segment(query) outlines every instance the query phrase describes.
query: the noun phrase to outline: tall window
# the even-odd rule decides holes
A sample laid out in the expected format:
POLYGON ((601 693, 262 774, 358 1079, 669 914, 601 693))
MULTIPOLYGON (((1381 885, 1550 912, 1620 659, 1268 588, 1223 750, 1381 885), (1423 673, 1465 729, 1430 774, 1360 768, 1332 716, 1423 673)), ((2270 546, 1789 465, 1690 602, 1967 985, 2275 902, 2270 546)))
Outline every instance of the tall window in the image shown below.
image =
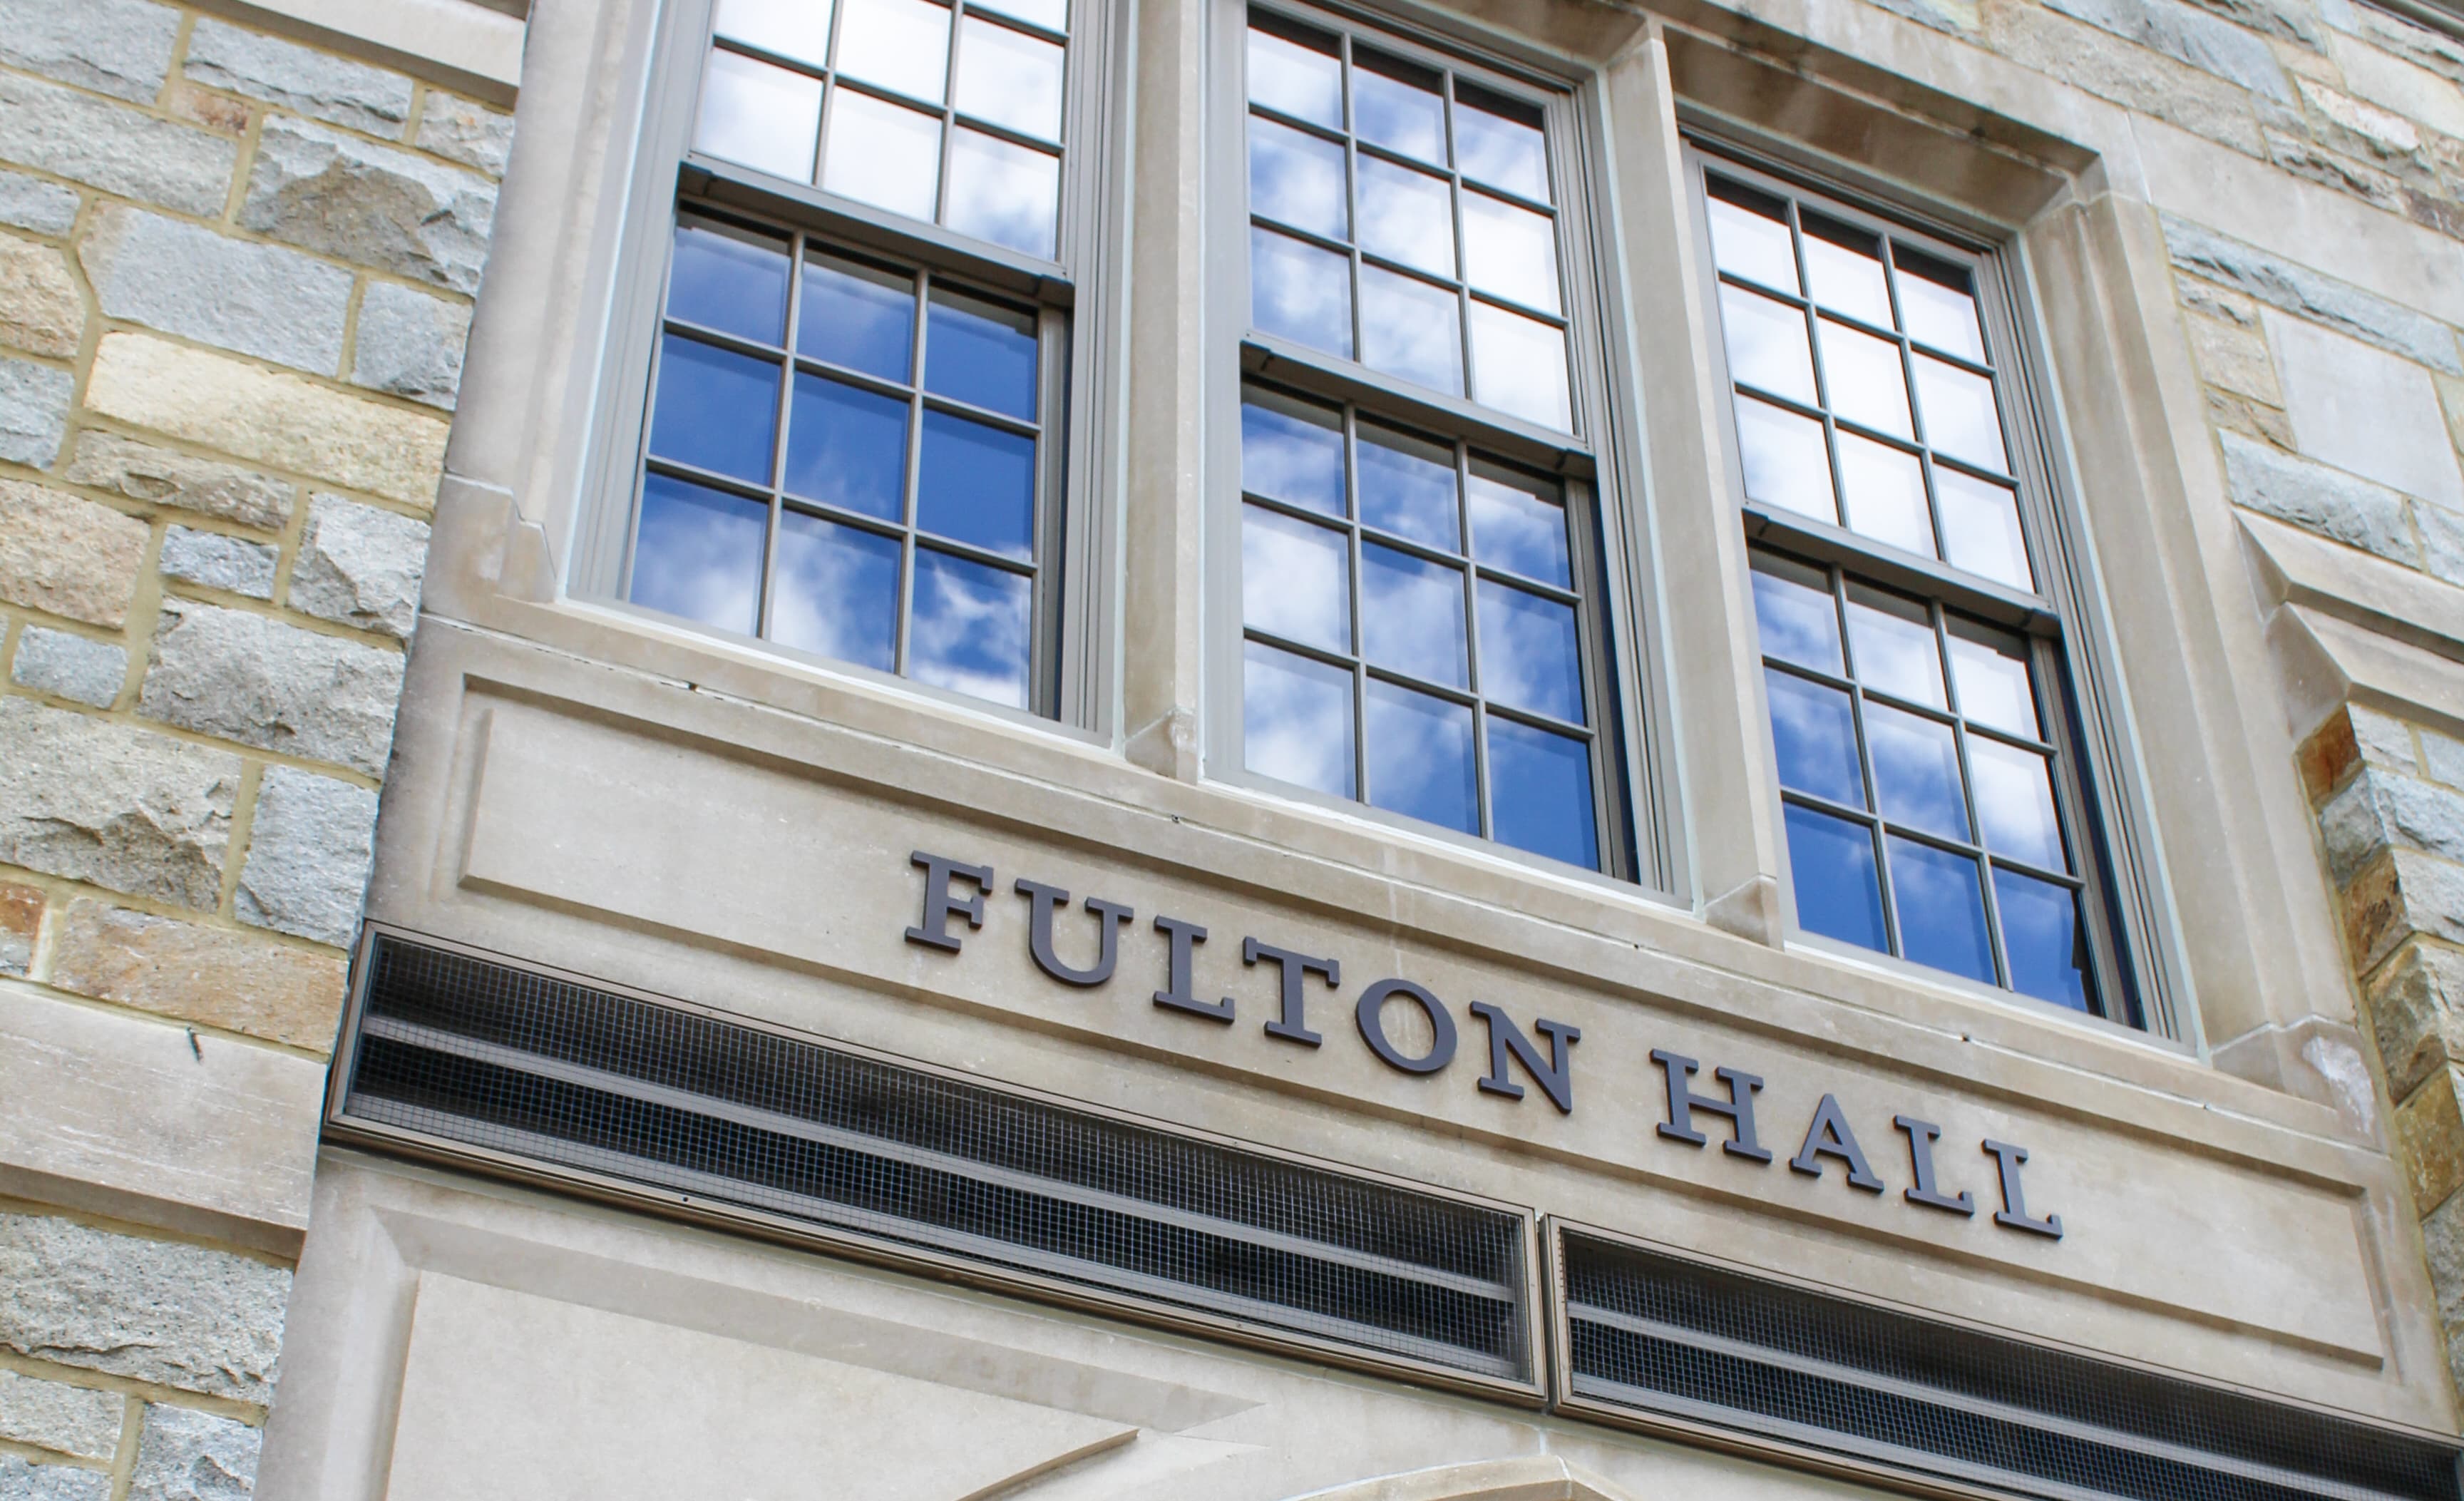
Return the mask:
POLYGON ((2137 1024, 2119 973, 2071 694, 2060 561, 2033 459, 2023 386, 2013 379, 1989 258, 1720 162, 1704 163, 1701 179, 1752 560, 1752 582, 1797 921, 1800 929, 2069 1007, 2137 1024))

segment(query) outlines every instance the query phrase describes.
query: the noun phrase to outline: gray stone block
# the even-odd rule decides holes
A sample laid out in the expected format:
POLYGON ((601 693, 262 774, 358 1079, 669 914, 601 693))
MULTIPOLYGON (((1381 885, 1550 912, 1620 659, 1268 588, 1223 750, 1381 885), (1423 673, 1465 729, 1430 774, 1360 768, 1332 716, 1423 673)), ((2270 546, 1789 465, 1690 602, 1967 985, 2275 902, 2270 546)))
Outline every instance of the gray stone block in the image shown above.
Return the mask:
POLYGON ((316 497, 288 595, 291 607, 313 616, 407 640, 413 631, 431 528, 424 522, 326 495, 316 497))
POLYGON ((209 911, 215 905, 243 764, 238 757, 13 696, 0 699, 0 862, 209 911))
POLYGON ((69 89, 20 77, 0 75, 0 159, 52 173, 130 198, 206 217, 222 212, 237 160, 238 143, 209 131, 148 116, 69 89))
POLYGON ((2464 374, 2464 359, 2455 334, 2439 321, 2173 215, 2160 215, 2170 259, 2182 270, 2224 283, 2280 309, 2309 317, 2363 340, 2451 374, 2464 374))
POLYGON ((78 1468, 63 1465, 35 1465, 14 1455, 0 1454, 0 1501, 109 1501, 113 1479, 107 1471, 78 1468))
POLYGON ((348 784, 288 767, 268 767, 258 794, 246 863, 234 897, 234 916, 254 925, 343 947, 352 941, 361 915, 373 854, 373 832, 379 803, 376 794, 348 784))
POLYGON ((2432 945, 2415 944, 2408 947, 2372 987, 2366 1011, 2387 1071, 2389 1098, 2402 1099, 2438 1070, 2452 1062, 2464 1062, 2464 956, 2432 945))
POLYGON ((141 713, 163 722, 259 748, 342 764, 373 776, 384 769, 404 676, 403 655, 301 629, 253 613, 168 599, 163 605, 141 696, 141 713))
POLYGON ((2204 9, 2252 30, 2314 49, 2323 47, 2323 36, 2316 17, 2298 0, 2196 0, 2204 9))
POLYGON ((20 686, 99 707, 108 707, 117 697, 126 677, 127 652, 121 646, 42 627, 29 626, 20 636, 11 667, 11 679, 20 686))
POLYGON ((220 589, 259 600, 271 600, 279 555, 278 548, 215 533, 199 531, 176 525, 167 528, 161 552, 160 570, 163 574, 201 586, 220 589))
POLYGON ((0 1347, 27 1357, 206 1395, 262 1404, 272 1398, 291 1279, 290 1271, 211 1247, 124 1235, 49 1216, 0 1213, 0 1347))
POLYGON ((0 223, 48 235, 64 235, 73 226, 80 199, 73 189, 16 172, 0 170, 0 223))
POLYGON ((513 117, 469 99, 430 88, 414 142, 420 148, 478 169, 494 177, 502 177, 508 163, 516 125, 513 117))
POLYGON ((74 380, 69 371, 29 362, 0 356, 0 458, 39 468, 48 468, 57 456, 74 390, 74 380))
POLYGON ((0 1369, 0 1438, 83 1458, 109 1460, 118 1449, 126 1400, 116 1393, 92 1389, 0 1369))
POLYGON ((138 102, 152 102, 167 77, 179 18, 175 9, 143 0, 78 0, 74 5, 55 0, 0 0, 0 61, 90 89, 138 102))
POLYGON ((477 288, 492 228, 496 188, 490 180, 409 152, 384 146, 301 121, 271 120, 266 122, 240 212, 241 226, 322 254, 468 294, 477 288))
POLYGON ((2226 430, 2221 436, 2232 501, 2344 543, 2411 566, 2420 565, 2401 496, 2363 479, 2285 453, 2258 441, 2226 430))
POLYGON ((262 1441, 262 1430, 249 1424, 203 1412, 148 1402, 128 1493, 129 1501, 235 1501, 253 1494, 262 1441))
POLYGON ((354 276, 349 272, 291 249, 231 238, 205 228, 141 210, 113 208, 103 210, 80 245, 79 255, 104 315, 319 374, 337 373, 354 276))
POLYGON ((107 432, 89 430, 80 433, 64 477, 72 483, 95 487, 143 502, 175 508, 263 530, 280 530, 292 514, 296 491, 292 483, 239 466, 187 455, 107 432))
POLYGON ((472 314, 469 305, 453 303, 390 282, 370 284, 363 298, 358 320, 352 380, 357 384, 451 410, 454 404, 472 314))
POLYGON ((382 136, 398 137, 408 118, 413 96, 412 80, 402 75, 205 17, 193 29, 184 63, 185 74, 193 81, 270 102, 319 120, 382 136))
POLYGON ((2051 8, 2275 100, 2289 102, 2296 97, 2271 49, 2261 37, 2176 0, 2047 0, 2051 8))

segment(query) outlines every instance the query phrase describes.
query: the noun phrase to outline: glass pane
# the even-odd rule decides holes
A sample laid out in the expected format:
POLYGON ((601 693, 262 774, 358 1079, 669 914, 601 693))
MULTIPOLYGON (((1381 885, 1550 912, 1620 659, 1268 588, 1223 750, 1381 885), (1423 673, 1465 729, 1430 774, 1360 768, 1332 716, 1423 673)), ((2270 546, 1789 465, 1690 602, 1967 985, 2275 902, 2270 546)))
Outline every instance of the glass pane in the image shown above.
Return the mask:
POLYGON ((1795 308, 1731 286, 1720 288, 1723 331, 1731 380, 1808 406, 1816 400, 1804 318, 1795 308))
POLYGON ((810 256, 804 265, 803 298, 799 312, 798 349, 806 355, 903 383, 909 379, 913 337, 913 287, 909 275, 819 254, 810 256))
POLYGON ((950 180, 945 218, 948 228, 1045 260, 1054 257, 1061 160, 1052 154, 958 126, 951 141, 950 180))
POLYGON ((1359 242, 1365 251, 1447 278, 1457 272, 1450 187, 1443 179, 1363 155, 1359 160, 1360 224, 1359 242))
POLYGON ((1968 274, 1900 247, 1894 251, 1899 272, 1898 290, 1904 329, 1911 339, 1977 363, 1985 362, 1984 346, 1968 274))
POLYGON ((1903 439, 1913 435, 1898 345, 1826 319, 1817 320, 1826 387, 1834 416, 1903 439))
POLYGON ((1363 141, 1441 167, 1446 165, 1443 107, 1438 76, 1409 64, 1355 50, 1353 87, 1355 134, 1363 141))
POLYGON ((709 154, 800 183, 811 182, 815 137, 821 116, 822 80, 715 47, 710 53, 695 132, 695 147, 709 154))
POLYGON ((737 39, 769 52, 802 60, 820 68, 825 63, 832 0, 718 0, 714 20, 715 34, 737 39))
POLYGON ((837 57, 838 71, 935 106, 943 101, 949 51, 950 8, 925 0, 845 0, 837 57))
POLYGON ((1032 587, 1027 577, 918 547, 910 628, 909 674, 916 680, 1016 708, 1028 707, 1032 587))
POLYGON ((1350 238, 1344 147, 1339 143, 1254 116, 1247 124, 1250 211, 1337 241, 1350 238))
POLYGON ((1337 518, 1346 515, 1342 418, 1338 411, 1277 392, 1252 387, 1245 389, 1242 416, 1242 484, 1249 493, 1296 504, 1337 518))
POLYGON ((821 184, 827 191, 928 222, 935 216, 941 125, 938 116, 929 116, 841 87, 834 91, 821 184))
POLYGON ((1813 298, 1820 305, 1885 329, 1895 326, 1877 238, 1809 214, 1801 217, 1805 269, 1813 298))
POLYGON ((2010 472, 1998 421, 1998 411, 1991 383, 1986 378, 1920 353, 1912 360, 1918 394, 1925 422, 1927 445, 1939 452, 1995 472, 2010 472))
POLYGON ((2043 755, 1971 733, 1969 739, 1969 762, 1974 779, 1978 820, 1982 826, 1987 847, 1995 853, 2050 871, 2068 871, 2052 786, 2050 759, 2043 755))
POLYGON ((2020 526, 2014 492, 2011 488, 1972 477, 1940 464, 1933 471, 1947 557, 1953 565, 2031 593, 2035 586, 2020 526))
POLYGON ((1571 430, 1572 424, 1566 341, 1561 329, 1473 299, 1470 312, 1475 393, 1482 404, 1556 430, 1571 430))
POLYGON ((1463 571, 1366 541, 1361 547, 1361 617, 1362 655, 1372 664, 1452 687, 1468 687, 1463 571))
POLYGON ((1067 31, 1067 10, 1066 0, 975 0, 970 9, 986 9, 999 11, 1056 33, 1067 31))
POLYGON ((1879 802, 1885 818, 1898 825, 1963 841, 1970 836, 1952 727, 1868 699, 1863 717, 1879 802))
POLYGON ((1364 265, 1360 274, 1361 363, 1386 373, 1451 394, 1463 393, 1461 333, 1457 298, 1453 292, 1397 274, 1364 265))
POLYGON ((917 525, 924 530, 1024 562, 1034 555, 1035 439, 951 414, 928 409, 924 414, 917 493, 917 525))
POLYGON ((784 487, 791 494, 890 520, 903 520, 909 413, 909 402, 800 371, 795 378, 784 487))
POLYGON ((1251 322, 1255 329, 1349 359, 1353 351, 1349 258, 1253 226, 1251 232, 1251 322))
POLYGON ((1572 585, 1566 514, 1556 483, 1474 458, 1466 496, 1476 555, 1485 566, 1506 569, 1565 588, 1572 585))
POLYGON ((2072 890, 1998 869, 1992 874, 2012 987, 2029 995, 2085 1012, 2091 988, 2089 947, 2077 895, 2072 890))
POLYGON ((756 633, 768 507, 761 503, 651 473, 645 477, 629 599, 636 605, 747 635, 756 633))
POLYGON ((1990 938, 1986 925, 1975 860, 1893 835, 1888 838, 1892 880, 1903 955, 1913 961, 1988 983, 1997 982, 1990 938))
POLYGON ((1330 651, 1349 653, 1351 648, 1350 593, 1346 538, 1343 534, 1252 505, 1243 507, 1243 619, 1248 627, 1330 651))
POLYGON ((1827 577, 1819 571, 1765 554, 1756 554, 1751 574, 1761 650, 1767 655, 1834 673, 1841 673, 1839 624, 1827 577))
POLYGON ((1251 772, 1345 798, 1354 797, 1353 673, 1255 642, 1244 643, 1243 702, 1244 765, 1251 772))
POLYGON ((1539 109, 1459 83, 1455 113, 1455 141, 1459 166, 1466 178, 1539 202, 1551 202, 1545 137, 1539 109))
POLYGON ((1791 804, 1784 810, 1798 926, 1805 930, 1878 951, 1888 952, 1871 833, 1864 826, 1791 804))
POLYGON ((1037 350, 1035 315, 1028 310, 979 298, 938 285, 932 287, 927 315, 926 388, 933 393, 1023 419, 1032 419, 1036 413, 1037 350))
POLYGON ((1569 606, 1484 579, 1479 585, 1481 690, 1488 699, 1573 723, 1587 723, 1574 612, 1569 606))
POLYGON ((1057 143, 1061 137, 1064 92, 1064 48, 970 14, 961 22, 954 101, 959 112, 1023 133, 1057 143))
POLYGON ((1855 675, 1869 692, 1877 692, 1936 708, 1947 707, 1936 642, 1925 607, 1911 600, 1851 585, 1847 615, 1855 675))
POLYGON ((1253 28, 1247 33, 1248 99, 1281 113, 1335 130, 1344 128, 1341 68, 1329 38, 1324 51, 1305 46, 1280 35, 1253 28))
POLYGON ((2032 739, 2042 738, 2035 702, 2027 648, 2020 639, 1953 617, 1948 623, 1948 655, 1961 714, 1970 721, 2032 739))
POLYGON ((1449 551, 1460 551, 1456 472, 1451 449, 1363 421, 1360 426, 1358 456, 1361 519, 1367 524, 1449 551))
POLYGON ((784 645, 886 672, 893 671, 901 544, 898 541, 788 510, 783 516, 778 549, 770 638, 784 645))
POLYGON ((1368 761, 1369 801, 1375 806, 1468 833, 1478 833, 1478 788, 1473 748, 1473 721, 1470 708, 1374 679, 1366 687, 1365 748, 1368 761))
POLYGON ((1739 393, 1734 399, 1746 497, 1835 524, 1838 518, 1833 496, 1832 478, 1820 423, 1739 393))
POLYGON ((769 482, 776 423, 780 370, 777 364, 670 334, 663 337, 656 397, 649 448, 657 456, 764 485, 769 482))
POLYGON ((1599 868, 1598 837, 1595 815, 1590 750, 1584 742, 1493 716, 1487 718, 1492 837, 1504 844, 1587 869, 1599 868))
POLYGON ((1846 693, 1766 667, 1765 673, 1776 761, 1782 784, 1851 806, 1864 807, 1867 804, 1859 762, 1852 707, 1846 693))
POLYGON ((1783 206, 1776 200, 1712 177, 1708 182, 1707 211, 1717 269, 1795 295, 1801 289, 1783 206))
POLYGON ((1936 550, 1920 461, 1912 454, 1842 430, 1837 433, 1839 471, 1847 527, 1874 540, 1927 557, 1934 557, 1936 550))
POLYGON ((677 223, 669 282, 668 316, 771 344, 779 343, 785 317, 787 274, 784 241, 709 222, 686 219, 677 223))
POLYGON ((1464 192, 1463 197, 1464 278, 1473 286, 1501 298, 1551 313, 1561 312, 1553 219, 1472 190, 1464 192))

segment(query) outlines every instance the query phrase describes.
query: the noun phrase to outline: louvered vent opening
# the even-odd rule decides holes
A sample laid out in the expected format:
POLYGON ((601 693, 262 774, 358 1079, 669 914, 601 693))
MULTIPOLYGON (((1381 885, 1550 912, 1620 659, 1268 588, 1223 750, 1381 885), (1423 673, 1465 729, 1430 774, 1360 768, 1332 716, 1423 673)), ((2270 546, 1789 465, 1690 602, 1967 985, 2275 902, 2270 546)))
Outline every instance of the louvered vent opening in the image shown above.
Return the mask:
POLYGON ((1104 1301, 1194 1313, 1253 1333, 1532 1384, 1524 1218, 1023 1096, 380 933, 366 956, 349 1083, 337 1120, 498 1154, 607 1183, 635 1185, 847 1235, 1107 1295, 1104 1301))
POLYGON ((1572 1393, 1579 1402, 1725 1427, 1795 1446, 2029 1496, 2188 1501, 2457 1501, 2454 1446, 1896 1313, 1569 1231, 1560 1238, 1572 1393))

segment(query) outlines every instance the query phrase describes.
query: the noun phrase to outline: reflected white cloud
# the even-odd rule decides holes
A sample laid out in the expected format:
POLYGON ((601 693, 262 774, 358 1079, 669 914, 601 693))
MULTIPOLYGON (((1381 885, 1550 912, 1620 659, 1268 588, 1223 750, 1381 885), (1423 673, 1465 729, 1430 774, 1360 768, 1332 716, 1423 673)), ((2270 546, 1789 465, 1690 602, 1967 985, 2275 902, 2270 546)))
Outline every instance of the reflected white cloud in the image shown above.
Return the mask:
POLYGON ((1913 436, 1899 346, 1826 319, 1817 320, 1826 388, 1835 416, 1902 439, 1913 436))
POLYGON ((2009 466, 1999 426, 1998 408, 1991 383, 1982 377, 1920 353, 1912 361, 1929 446, 1938 452, 1995 472, 2008 473, 2009 466))
POLYGON ((1028 705, 1031 585, 1025 577, 961 561, 926 549, 918 549, 910 628, 909 673, 917 680, 1021 709, 1028 705))
POLYGON ((957 110, 995 124, 1057 143, 1061 138, 1065 66, 1063 48, 970 14, 961 24, 954 97, 957 110))
POLYGON ((1920 461, 1913 455, 1843 430, 1837 434, 1837 453, 1846 524, 1853 530, 1885 543, 1929 558, 1936 550, 1920 461))
POLYGON ((2067 870, 2052 788, 2048 758, 1972 734, 1969 738, 1969 765, 1974 779, 1978 815, 1988 847, 1996 852, 2049 870, 2067 870))
POLYGON ((715 34, 737 39, 769 52, 821 66, 825 64, 833 0, 718 0, 714 20, 715 34))
POLYGON ((1244 766, 1262 775, 1349 799, 1355 794, 1353 727, 1352 673, 1253 642, 1245 644, 1243 686, 1244 766))
POLYGON ((1251 231, 1251 323, 1259 330, 1349 358, 1353 350, 1349 261, 1344 257, 1286 236, 1253 227, 1251 231))
POLYGON ((770 636, 784 645, 886 672, 893 669, 900 542, 789 511, 784 517, 779 543, 770 636))
POLYGON ((929 222, 935 212, 941 120, 842 87, 834 91, 825 146, 822 186, 828 191, 929 222))
POLYGON ((1253 29, 1247 33, 1248 99, 1287 115, 1337 130, 1343 127, 1343 96, 1340 61, 1335 57, 1302 46, 1278 35, 1253 29))
POLYGON ((1896 824, 1956 839, 1968 839, 1969 830, 1960 777, 1957 748, 1950 726, 1868 700, 1864 717, 1867 743, 1872 756, 1875 781, 1883 814, 1896 824))
POLYGON ((1481 402, 1555 430, 1571 430, 1572 419, 1565 335, 1557 327, 1475 300, 1470 305, 1475 390, 1481 402))
POLYGON ((1751 499, 1830 522, 1838 521, 1822 428, 1818 422, 1738 393, 1734 408, 1746 495, 1751 499))
POLYGON ((1479 585, 1482 692, 1490 699, 1574 723, 1586 722, 1574 615, 1568 606, 1484 579, 1479 585))
POLYGON ((1375 369, 1451 394, 1463 393, 1463 359, 1457 297, 1453 292, 1374 267, 1363 266, 1360 273, 1361 324, 1361 362, 1375 369))
POLYGON ((1366 687, 1365 747, 1368 761, 1369 801, 1375 806, 1466 832, 1479 831, 1477 770, 1473 751, 1473 718, 1469 708, 1373 679, 1366 687))
POLYGON ((2040 727, 2035 706, 2027 648, 2017 638, 1954 619, 1948 639, 1950 666, 1962 715, 1970 721, 2032 739, 2038 738, 2040 727))
POLYGON ((1243 592, 1244 624, 1328 651, 1349 652, 1351 643, 1349 574, 1343 534, 1252 505, 1243 507, 1243 592))
POLYGON ((1444 180, 1364 155, 1359 159, 1360 243, 1367 252, 1442 276, 1455 276, 1457 265, 1450 190, 1444 180))
POLYGON ((812 181, 815 138, 821 115, 822 81, 715 47, 709 55, 694 145, 709 154, 803 184, 812 181))
POLYGON ((1937 708, 1946 706, 1940 661, 1931 626, 1919 604, 1859 588, 1852 588, 1847 613, 1850 644, 1857 676, 1868 692, 1880 692, 1937 708))
POLYGON ((1050 154, 959 127, 953 136, 950 167, 951 180, 945 219, 950 229, 1048 260, 1054 253, 1060 160, 1050 154))
POLYGON ((1468 687, 1463 572, 1366 541, 1361 548, 1363 657, 1374 665, 1453 687, 1468 687))
POLYGON ((845 74, 935 105, 944 101, 951 9, 929 0, 844 0, 836 66, 845 74))
POLYGON ((1566 518, 1554 483, 1473 460, 1466 494, 1475 554, 1485 565, 1507 569, 1562 587, 1572 586, 1566 518))
POLYGON ((1463 194, 1464 275, 1470 285, 1496 296, 1553 314, 1561 311, 1554 223, 1548 217, 1475 191, 1463 194))
POLYGON ((1731 380, 1810 406, 1816 400, 1804 317, 1794 308, 1726 284, 1720 290, 1723 332, 1731 380))

